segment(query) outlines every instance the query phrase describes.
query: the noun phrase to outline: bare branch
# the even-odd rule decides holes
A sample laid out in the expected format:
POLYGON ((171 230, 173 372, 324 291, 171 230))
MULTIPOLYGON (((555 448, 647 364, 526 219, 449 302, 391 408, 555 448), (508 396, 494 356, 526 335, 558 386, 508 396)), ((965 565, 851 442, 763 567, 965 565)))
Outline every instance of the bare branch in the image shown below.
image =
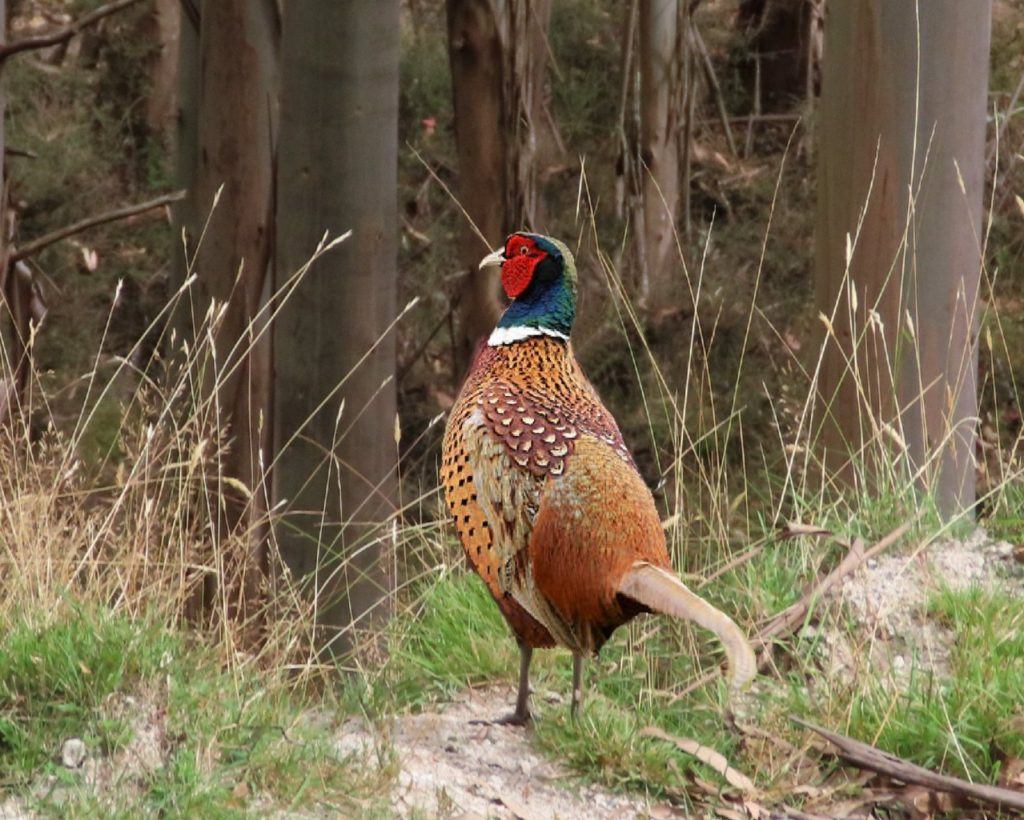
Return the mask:
POLYGON ((11 253, 9 259, 11 263, 23 260, 38 253, 48 246, 93 227, 103 224, 127 218, 179 201, 185 197, 185 191, 179 190, 145 202, 124 207, 81 220, 32 240, 11 253))
POLYGON ((106 17, 139 2, 139 0, 117 0, 100 7, 76 20, 64 27, 52 31, 15 40, 0 46, 0 64, 15 54, 25 51, 45 48, 66 42, 85 28, 90 27, 106 17))

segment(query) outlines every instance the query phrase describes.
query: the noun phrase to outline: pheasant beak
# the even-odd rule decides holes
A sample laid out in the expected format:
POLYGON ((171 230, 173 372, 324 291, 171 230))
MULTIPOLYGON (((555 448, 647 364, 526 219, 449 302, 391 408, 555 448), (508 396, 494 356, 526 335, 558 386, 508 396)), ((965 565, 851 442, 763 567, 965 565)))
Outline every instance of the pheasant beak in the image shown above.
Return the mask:
POLYGON ((479 270, 489 266, 502 265, 506 260, 504 246, 487 255, 479 264, 479 270))

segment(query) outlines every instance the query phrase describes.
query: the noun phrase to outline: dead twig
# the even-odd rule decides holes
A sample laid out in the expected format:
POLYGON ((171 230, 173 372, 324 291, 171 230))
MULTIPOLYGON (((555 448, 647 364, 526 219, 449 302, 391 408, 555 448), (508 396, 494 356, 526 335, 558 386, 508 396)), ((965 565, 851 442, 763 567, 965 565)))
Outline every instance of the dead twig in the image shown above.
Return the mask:
POLYGON ((1014 114, 1014 110, 1021 95, 1024 90, 1024 74, 1022 74, 1015 89, 1005 112, 1001 119, 997 119, 998 123, 996 137, 992 142, 986 160, 986 167, 991 168, 996 159, 996 153, 998 146, 1003 145, 1003 137, 1010 120, 1014 114))
POLYGON ((700 56, 707 81, 715 101, 725 136, 732 156, 738 157, 739 155, 730 124, 730 119, 725 105, 724 96, 713 65, 710 54, 698 28, 691 21, 689 29, 692 42, 700 56))
POLYGON ((838 756, 855 766, 875 772, 909 785, 917 785, 942 792, 946 792, 975 801, 1024 812, 1024 794, 1004 788, 972 783, 962 779, 937 773, 917 765, 870 745, 830 731, 795 716, 790 716, 791 721, 817 734, 837 748, 838 756))
POLYGON ((184 198, 185 191, 179 190, 145 202, 124 207, 91 217, 86 218, 46 234, 26 243, 11 253, 10 262, 18 262, 36 254, 48 246, 93 227, 137 215, 153 209, 172 204, 184 198))
POLYGON ((76 20, 64 27, 52 31, 15 40, 0 46, 0 65, 10 57, 18 53, 30 50, 36 50, 64 43, 84 29, 95 24, 106 17, 137 3, 140 0, 117 0, 100 7, 76 20))

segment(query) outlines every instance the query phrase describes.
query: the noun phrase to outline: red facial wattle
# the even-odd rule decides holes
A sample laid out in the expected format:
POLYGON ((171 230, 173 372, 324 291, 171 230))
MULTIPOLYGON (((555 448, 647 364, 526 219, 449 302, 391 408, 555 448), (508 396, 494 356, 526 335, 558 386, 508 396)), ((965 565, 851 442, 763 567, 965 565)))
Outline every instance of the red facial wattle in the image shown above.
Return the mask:
POLYGON ((521 295, 530 285, 537 265, 545 254, 528 240, 521 237, 514 237, 505 249, 506 261, 502 264, 501 275, 502 285, 508 297, 514 299, 521 295))

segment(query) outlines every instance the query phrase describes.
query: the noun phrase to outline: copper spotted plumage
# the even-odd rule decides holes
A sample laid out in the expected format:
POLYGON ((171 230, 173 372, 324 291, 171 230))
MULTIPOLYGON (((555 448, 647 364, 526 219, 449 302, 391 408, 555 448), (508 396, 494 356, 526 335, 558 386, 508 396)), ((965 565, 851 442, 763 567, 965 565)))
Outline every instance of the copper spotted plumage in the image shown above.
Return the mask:
POLYGON ((529 667, 533 649, 560 645, 574 652, 573 714, 579 709, 583 656, 597 652, 615 629, 641 612, 658 612, 688 619, 716 633, 725 646, 734 685, 744 685, 755 673, 754 655, 742 633, 728 617, 691 592, 671 570, 666 543, 653 497, 640 476, 615 421, 579 367, 569 341, 576 305, 576 273, 572 255, 563 243, 537 234, 517 233, 481 264, 502 264, 502 281, 512 301, 486 344, 477 355, 446 425, 441 475, 445 498, 469 562, 482 578, 513 631, 522 652, 516 711, 506 720, 522 723, 528 719, 529 667))

